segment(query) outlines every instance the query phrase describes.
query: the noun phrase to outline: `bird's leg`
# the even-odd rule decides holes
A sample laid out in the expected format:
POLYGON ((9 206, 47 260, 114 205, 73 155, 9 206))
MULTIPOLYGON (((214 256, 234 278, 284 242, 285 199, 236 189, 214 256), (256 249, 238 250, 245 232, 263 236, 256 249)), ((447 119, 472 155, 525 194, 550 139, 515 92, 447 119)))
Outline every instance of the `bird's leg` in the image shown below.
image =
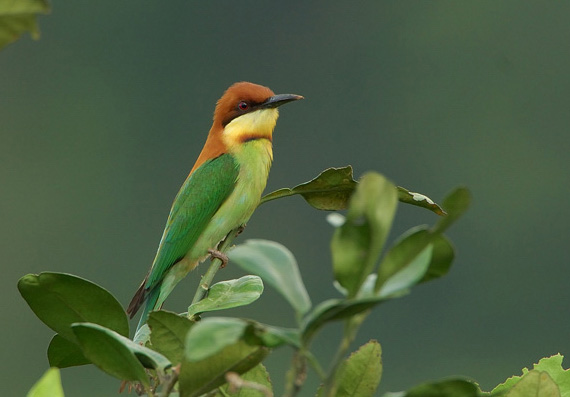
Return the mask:
POLYGON ((211 256, 213 258, 220 259, 222 262, 220 268, 224 268, 227 264, 229 260, 228 256, 226 255, 222 252, 215 249, 209 249, 208 252, 211 256))

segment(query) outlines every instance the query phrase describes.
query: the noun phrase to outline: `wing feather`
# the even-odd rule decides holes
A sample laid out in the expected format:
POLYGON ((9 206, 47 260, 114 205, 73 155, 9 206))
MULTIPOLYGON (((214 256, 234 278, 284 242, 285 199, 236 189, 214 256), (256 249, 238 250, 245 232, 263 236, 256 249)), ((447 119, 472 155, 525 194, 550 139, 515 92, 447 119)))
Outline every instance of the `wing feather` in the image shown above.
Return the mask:
POLYGON ((213 216, 233 190, 238 176, 239 167, 233 156, 226 153, 216 158, 205 162, 190 175, 182 186, 173 203, 161 241, 154 261, 145 284, 145 290, 150 290, 160 283, 168 270, 188 252, 201 234, 213 216))

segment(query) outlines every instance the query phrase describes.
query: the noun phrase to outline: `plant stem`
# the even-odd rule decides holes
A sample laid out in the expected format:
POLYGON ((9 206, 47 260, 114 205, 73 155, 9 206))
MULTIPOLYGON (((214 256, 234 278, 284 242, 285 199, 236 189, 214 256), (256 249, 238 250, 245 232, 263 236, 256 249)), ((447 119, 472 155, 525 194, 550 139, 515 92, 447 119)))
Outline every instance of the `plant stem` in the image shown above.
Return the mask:
POLYGON ((294 397, 300 390, 306 378, 306 357, 302 354, 300 350, 296 350, 293 356, 291 367, 287 373, 286 389, 283 397, 294 397))
POLYGON ((333 397, 336 395, 337 384, 336 384, 338 373, 344 358, 350 346, 356 335, 358 329, 367 314, 362 313, 365 315, 360 315, 348 319, 345 323, 343 337, 335 355, 332 366, 326 379, 324 385, 322 396, 333 397))
MULTIPOLYGON (((222 260, 215 258, 211 263, 206 273, 202 277, 191 304, 197 303, 205 297, 217 272, 222 264, 222 260)), ((221 252, 225 252, 231 244, 236 236, 238 229, 235 229, 231 231, 219 245, 217 249, 221 252)))

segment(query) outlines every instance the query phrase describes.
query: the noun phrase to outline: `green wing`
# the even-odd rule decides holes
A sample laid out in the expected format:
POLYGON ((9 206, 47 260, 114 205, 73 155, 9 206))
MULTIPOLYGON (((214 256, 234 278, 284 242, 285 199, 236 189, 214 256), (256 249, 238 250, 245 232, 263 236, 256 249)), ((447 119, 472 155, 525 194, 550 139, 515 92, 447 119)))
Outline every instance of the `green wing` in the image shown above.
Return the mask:
POLYGON ((233 156, 226 153, 216 158, 208 161, 194 171, 185 181, 175 199, 153 264, 145 285, 146 291, 151 290, 161 282, 167 272, 174 264, 185 256, 201 234, 215 213, 233 190, 238 176, 239 167, 233 156))

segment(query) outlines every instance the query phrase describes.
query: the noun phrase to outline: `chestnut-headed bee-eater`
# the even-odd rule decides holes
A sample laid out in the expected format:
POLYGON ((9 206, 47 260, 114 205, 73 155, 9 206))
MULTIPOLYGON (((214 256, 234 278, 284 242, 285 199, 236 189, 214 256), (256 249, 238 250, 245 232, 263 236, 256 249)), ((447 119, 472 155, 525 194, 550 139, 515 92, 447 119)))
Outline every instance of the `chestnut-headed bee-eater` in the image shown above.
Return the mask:
POLYGON ((288 94, 276 95, 267 87, 247 82, 238 82, 229 87, 218 101, 214 113, 213 123, 205 144, 191 171, 175 198, 155 257, 151 268, 128 306, 127 312, 132 318, 146 301, 137 330, 146 322, 149 312, 160 308, 177 283, 207 257, 220 255, 216 248, 229 232, 244 225, 257 207, 266 184, 273 156, 272 149, 272 135, 278 116, 278 107, 286 103, 304 98, 298 95, 288 94))

